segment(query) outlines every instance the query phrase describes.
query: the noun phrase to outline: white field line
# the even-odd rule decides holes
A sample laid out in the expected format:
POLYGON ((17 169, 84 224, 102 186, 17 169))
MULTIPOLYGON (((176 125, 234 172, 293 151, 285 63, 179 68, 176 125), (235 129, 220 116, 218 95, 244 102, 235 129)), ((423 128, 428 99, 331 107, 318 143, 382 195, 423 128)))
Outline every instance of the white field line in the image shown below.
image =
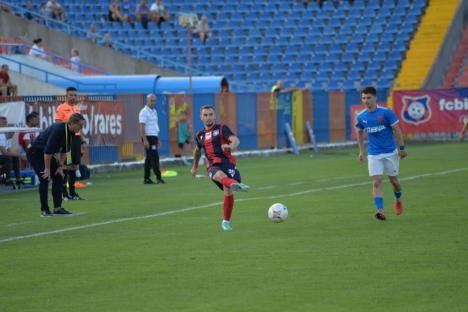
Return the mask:
MULTIPOLYGON (((40 232, 36 233, 0 239, 0 243, 5 243, 20 240, 68 232, 95 227, 105 225, 140 220, 154 218, 190 211, 221 205, 223 202, 214 202, 214 203, 178 209, 164 212, 141 216, 121 218, 100 222, 87 224, 44 232, 40 232)), ((356 183, 339 185, 331 187, 316 188, 293 193, 280 194, 272 196, 264 196, 244 198, 236 199, 237 202, 241 202, 265 199, 272 199, 298 196, 317 192, 334 190, 369 185, 370 181, 356 183)), ((401 181, 405 181, 434 176, 444 175, 466 171, 468 171, 468 168, 458 168, 439 172, 429 173, 402 178, 400 178, 401 181)))

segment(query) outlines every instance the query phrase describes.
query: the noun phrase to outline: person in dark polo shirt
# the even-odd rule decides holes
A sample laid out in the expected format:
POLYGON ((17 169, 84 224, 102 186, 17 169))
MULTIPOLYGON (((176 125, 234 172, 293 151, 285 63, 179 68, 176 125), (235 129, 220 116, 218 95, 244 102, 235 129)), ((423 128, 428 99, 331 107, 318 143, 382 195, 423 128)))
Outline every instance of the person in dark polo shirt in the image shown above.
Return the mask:
POLYGON ((40 181, 39 189, 41 208, 41 215, 45 217, 56 215, 68 215, 72 213, 62 208, 62 197, 63 169, 67 169, 72 163, 71 156, 71 142, 74 135, 82 129, 85 121, 84 117, 78 113, 74 113, 70 117, 67 123, 59 122, 52 125, 46 129, 35 139, 27 153, 27 157, 40 181), (49 180, 52 180, 52 191, 54 207, 53 211, 51 212, 48 205, 48 188, 49 180))

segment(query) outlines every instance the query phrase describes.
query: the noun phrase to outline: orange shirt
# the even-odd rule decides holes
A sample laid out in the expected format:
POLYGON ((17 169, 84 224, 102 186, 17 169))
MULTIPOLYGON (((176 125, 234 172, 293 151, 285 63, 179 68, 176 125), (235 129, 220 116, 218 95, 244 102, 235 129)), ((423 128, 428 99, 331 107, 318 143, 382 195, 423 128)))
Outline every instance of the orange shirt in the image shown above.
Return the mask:
POLYGON ((64 122, 68 122, 68 121, 70 117, 73 113, 80 113, 80 109, 78 105, 71 105, 66 102, 63 103, 57 107, 55 119, 58 121, 64 122))
MULTIPOLYGON (((71 105, 66 102, 64 102, 57 107, 56 111, 56 115, 55 117, 56 121, 64 122, 68 122, 69 119, 72 114, 76 113, 80 113, 80 109, 78 105, 79 104, 71 105)), ((80 132, 78 132, 74 135, 80 135, 80 132)))

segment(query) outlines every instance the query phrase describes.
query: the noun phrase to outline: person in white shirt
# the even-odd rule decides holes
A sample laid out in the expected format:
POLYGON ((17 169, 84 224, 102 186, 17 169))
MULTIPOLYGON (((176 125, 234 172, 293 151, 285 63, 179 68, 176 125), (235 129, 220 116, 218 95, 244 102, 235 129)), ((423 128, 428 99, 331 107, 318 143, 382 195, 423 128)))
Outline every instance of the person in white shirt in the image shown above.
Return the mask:
POLYGON ((211 37, 211 30, 208 25, 206 16, 204 15, 203 15, 195 30, 194 31, 194 35, 195 37, 199 37, 203 43, 204 45, 209 37, 211 37))
POLYGON ((157 23, 158 28, 160 28, 162 22, 168 21, 170 19, 170 15, 168 10, 166 6, 162 3, 162 0, 155 0, 155 2, 151 5, 150 10, 150 19, 157 23))
POLYGON ((75 48, 74 47, 71 51, 70 64, 70 68, 74 71, 80 72, 80 59, 78 50, 75 48))
POLYGON ((155 108, 156 102, 156 94, 148 94, 146 98, 146 105, 141 110, 139 114, 139 127, 141 139, 145 149, 144 178, 144 184, 155 184, 150 178, 151 170, 152 169, 156 176, 156 184, 163 184, 166 182, 162 179, 160 170, 158 149, 161 147, 161 143, 159 139, 159 129, 157 112, 155 108))
POLYGON ((42 38, 38 38, 33 41, 34 45, 31 48, 29 52, 29 55, 45 59, 47 58, 47 54, 45 50, 44 50, 42 38))
POLYGON ((51 0, 47 2, 46 7, 46 11, 48 15, 49 18, 52 18, 60 21, 64 21, 64 10, 62 6, 55 0, 51 0))

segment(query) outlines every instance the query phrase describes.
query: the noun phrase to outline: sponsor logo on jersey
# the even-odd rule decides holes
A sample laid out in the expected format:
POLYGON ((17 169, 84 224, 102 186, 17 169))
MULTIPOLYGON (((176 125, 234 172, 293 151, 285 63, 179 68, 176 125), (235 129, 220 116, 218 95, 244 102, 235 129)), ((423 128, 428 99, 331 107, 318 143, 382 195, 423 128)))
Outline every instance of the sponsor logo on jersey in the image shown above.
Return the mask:
POLYGON ((369 127, 365 128, 367 133, 374 133, 379 132, 385 129, 386 127, 383 125, 378 125, 380 126, 373 127, 369 127))

